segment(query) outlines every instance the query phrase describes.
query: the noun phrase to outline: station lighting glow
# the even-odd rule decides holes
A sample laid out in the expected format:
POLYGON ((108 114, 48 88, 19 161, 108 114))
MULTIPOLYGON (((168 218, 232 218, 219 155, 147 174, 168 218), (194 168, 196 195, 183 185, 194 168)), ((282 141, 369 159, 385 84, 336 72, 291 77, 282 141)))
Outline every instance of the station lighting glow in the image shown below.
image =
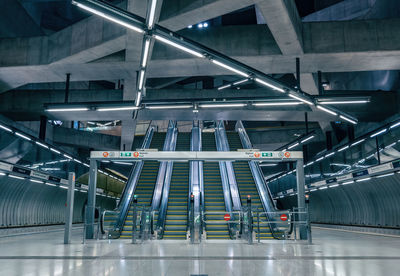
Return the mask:
POLYGON ((43 184, 43 181, 36 180, 32 179, 30 179, 31 182, 43 184))
POLYGON ((330 185, 329 188, 339 187, 338 186, 340 185, 338 184, 333 184, 335 185, 330 185))
POLYGON ((332 115, 336 116, 339 115, 335 112, 321 106, 317 105, 317 108, 332 115))
POLYGON ((143 89, 144 81, 145 71, 143 70, 140 71, 139 82, 138 89, 141 90, 143 89))
POLYGON ((78 3, 74 1, 71 3, 91 13, 95 14, 108 20, 123 26, 129 29, 137 32, 141 33, 145 32, 140 28, 122 21, 114 17, 106 15, 106 14, 102 12, 95 9, 89 7, 80 3, 78 3))
POLYGON ((0 125, 0 128, 8 132, 12 132, 13 131, 9 128, 2 125, 0 125))
MULTIPOLYGON (((391 126, 390 125, 390 129, 396 128, 396 127, 400 126, 400 122, 399 122, 397 123, 396 123, 391 126)), ((1 126, 0 125, 0 127, 1 127, 1 126)))
POLYGON ((102 112, 107 111, 115 111, 132 110, 136 110, 140 109, 140 107, 134 106, 127 106, 125 107, 117 107, 103 108, 99 108, 96 110, 102 112))
POLYGON ((342 115, 340 115, 340 118, 349 122, 353 124, 357 124, 357 122, 353 120, 342 115))
POLYGON ((379 131, 371 135, 370 138, 372 138, 384 133, 387 131, 387 128, 384 129, 379 131))
POLYGON ((58 154, 61 154, 61 152, 53 148, 50 148, 50 150, 58 154))
POLYGON ((258 102, 251 105, 256 106, 291 106, 303 104, 300 102, 258 102))
POLYGON ((316 136, 313 135, 311 136, 306 138, 301 141, 301 143, 304 143, 314 138, 316 136))
POLYGON ((357 145, 365 141, 366 139, 365 138, 360 140, 356 142, 355 142, 352 144, 350 145, 353 146, 357 145))
POLYGON ((337 151, 339 152, 343 151, 349 148, 349 145, 348 145, 344 147, 343 147, 337 151))
POLYGON ((167 44, 181 50, 193 55, 200 58, 204 58, 203 54, 199 53, 184 46, 167 39, 163 37, 158 35, 154 35, 154 38, 159 41, 163 43, 167 44))
POLYGON ((7 174, 0 172, 0 176, 5 176, 7 174))
POLYGON ((40 146, 44 148, 49 149, 49 147, 48 146, 37 141, 35 143, 40 146))
POLYGON ((319 158, 314 161, 318 162, 324 159, 326 157, 323 156, 319 158))
POLYGON ((235 84, 235 86, 246 82, 250 79, 244 79, 233 83, 234 86, 235 84))
POLYGON ((354 100, 352 101, 328 101, 318 102, 319 104, 324 105, 328 105, 345 104, 360 104, 369 103, 369 101, 367 100, 354 100))
POLYGON ((236 69, 219 61, 213 59, 212 62, 217 65, 233 72, 245 77, 249 77, 250 76, 246 73, 236 69))
POLYGON ((286 91, 284 90, 283 89, 269 83, 262 80, 258 78, 255 78, 254 80, 259 83, 263 85, 278 91, 283 93, 286 91))
POLYGON ((394 173, 387 173, 389 174, 385 174, 377 176, 375 177, 377 178, 381 178, 394 175, 394 173))
POLYGON ((149 16, 148 23, 148 28, 151 29, 153 27, 155 19, 155 15, 157 0, 152 0, 151 5, 149 16))
POLYGON ((354 181, 349 181, 342 183, 342 185, 346 185, 354 183, 354 181))
POLYGON ((146 38, 144 46, 143 53, 142 67, 144 68, 146 67, 149 53, 150 45, 150 41, 151 40, 147 39, 146 38))
POLYGON ((32 139, 18 132, 15 132, 16 135, 26 140, 31 141, 32 139))
POLYGON ((289 97, 291 97, 305 103, 309 105, 313 105, 313 104, 312 102, 297 96, 292 94, 289 94, 289 97))
POLYGON ((90 109, 85 107, 81 107, 79 108, 56 108, 46 109, 47 112, 68 112, 83 111, 87 111, 90 109))
POLYGON ((301 143, 298 142, 288 147, 288 149, 291 149, 299 145, 301 143))
POLYGON ((17 179, 24 180, 24 177, 21 177, 13 175, 10 174, 9 177, 17 179))
POLYGON ((371 177, 369 177, 365 178, 356 180, 356 182, 362 182, 367 181, 371 179, 371 177))
POLYGON ((146 106, 147 109, 185 109, 194 107, 192 106, 194 105, 189 105, 189 104, 187 105, 154 105, 146 106))
POLYGON ((332 152, 326 155, 325 154, 325 158, 329 157, 335 154, 335 152, 332 152))
POLYGON ((227 103, 225 104, 199 104, 199 107, 204 108, 217 108, 234 107, 243 107, 247 105, 244 103, 227 103))
POLYGON ((221 90, 231 87, 231 84, 226 84, 228 85, 224 85, 218 88, 218 90, 221 90))

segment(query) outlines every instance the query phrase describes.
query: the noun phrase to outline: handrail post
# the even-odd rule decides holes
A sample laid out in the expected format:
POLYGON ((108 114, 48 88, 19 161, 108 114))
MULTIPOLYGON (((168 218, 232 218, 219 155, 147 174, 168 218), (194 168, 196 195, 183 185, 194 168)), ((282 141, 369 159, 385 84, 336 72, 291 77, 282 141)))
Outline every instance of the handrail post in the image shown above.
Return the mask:
POLYGON ((251 197, 249 194, 247 197, 247 213, 248 233, 248 243, 251 244, 253 243, 253 238, 252 240, 253 232, 252 218, 251 201, 251 197))
MULTIPOLYGON (((258 209, 257 211, 257 226, 258 230, 257 228, 258 234, 258 243, 260 243, 260 235, 261 237, 260 232, 260 215, 258 209)), ((268 220, 268 217, 267 218, 268 220)))
POLYGON ((306 214, 307 220, 307 236, 308 244, 310 245, 312 244, 312 240, 311 223, 310 213, 309 204, 309 194, 307 194, 305 200, 306 206, 306 210, 307 216, 306 214))
POLYGON ((191 244, 194 244, 195 239, 194 226, 194 197, 193 193, 191 193, 190 198, 190 240, 191 244))

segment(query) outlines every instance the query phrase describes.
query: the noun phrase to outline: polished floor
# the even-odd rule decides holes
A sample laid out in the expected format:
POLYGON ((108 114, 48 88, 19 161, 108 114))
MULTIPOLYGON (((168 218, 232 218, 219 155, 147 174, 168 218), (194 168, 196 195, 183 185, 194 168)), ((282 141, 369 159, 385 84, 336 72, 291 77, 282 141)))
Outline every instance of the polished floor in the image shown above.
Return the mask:
POLYGON ((209 242, 198 245, 191 245, 181 241, 153 241, 138 245, 129 244, 129 240, 103 241, 90 241, 83 245, 81 239, 81 229, 75 230, 71 245, 63 245, 63 232, 40 233, 33 235, 14 236, 0 238, 0 275, 75 275, 169 275, 173 276, 186 275, 244 275, 248 276, 257 275, 322 275, 326 276, 337 275, 365 276, 394 275, 400 275, 400 238, 369 235, 333 230, 313 229, 314 241, 313 245, 292 242, 272 241, 260 244, 249 245, 241 243, 209 242))

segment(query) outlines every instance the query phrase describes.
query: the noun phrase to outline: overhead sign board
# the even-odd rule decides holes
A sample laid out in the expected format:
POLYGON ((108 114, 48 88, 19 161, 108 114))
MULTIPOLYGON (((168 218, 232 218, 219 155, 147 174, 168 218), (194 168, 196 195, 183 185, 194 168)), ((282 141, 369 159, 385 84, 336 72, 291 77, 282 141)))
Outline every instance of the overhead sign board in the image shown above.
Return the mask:
POLYGON ((269 160, 295 160, 302 159, 303 155, 301 151, 288 151, 284 152, 278 151, 247 151, 231 151, 227 152, 217 151, 198 152, 192 151, 148 151, 145 150, 141 151, 91 151, 91 159, 109 159, 114 160, 118 159, 141 160, 157 160, 161 161, 186 160, 195 160, 222 161, 227 160, 231 161, 238 160, 258 161, 269 160))

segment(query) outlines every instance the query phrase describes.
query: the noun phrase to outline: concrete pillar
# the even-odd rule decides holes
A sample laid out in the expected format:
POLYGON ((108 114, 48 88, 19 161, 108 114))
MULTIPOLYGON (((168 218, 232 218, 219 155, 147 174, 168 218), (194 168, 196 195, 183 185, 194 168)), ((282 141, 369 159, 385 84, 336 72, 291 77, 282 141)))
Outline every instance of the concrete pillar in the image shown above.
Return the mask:
POLYGON ((97 161, 93 160, 90 161, 89 181, 88 194, 88 198, 86 212, 85 216, 86 232, 86 238, 88 239, 92 239, 94 234, 95 211, 96 198, 97 178, 97 161))
POLYGON ((71 172, 69 173, 68 184, 68 190, 67 194, 66 211, 65 229, 64 236, 64 244, 68 244, 70 243, 72 228, 73 217, 74 201, 75 181, 75 173, 71 172))
MULTIPOLYGON (((303 164, 304 166, 304 161, 301 159, 296 162, 296 170, 297 190, 297 195, 298 207, 301 212, 305 212, 305 182, 304 169, 303 164)), ((305 225, 302 225, 299 227, 300 231, 300 239, 306 239, 307 237, 307 230, 305 225)), ((298 217, 300 221, 304 222, 306 218, 303 214, 298 217)))

